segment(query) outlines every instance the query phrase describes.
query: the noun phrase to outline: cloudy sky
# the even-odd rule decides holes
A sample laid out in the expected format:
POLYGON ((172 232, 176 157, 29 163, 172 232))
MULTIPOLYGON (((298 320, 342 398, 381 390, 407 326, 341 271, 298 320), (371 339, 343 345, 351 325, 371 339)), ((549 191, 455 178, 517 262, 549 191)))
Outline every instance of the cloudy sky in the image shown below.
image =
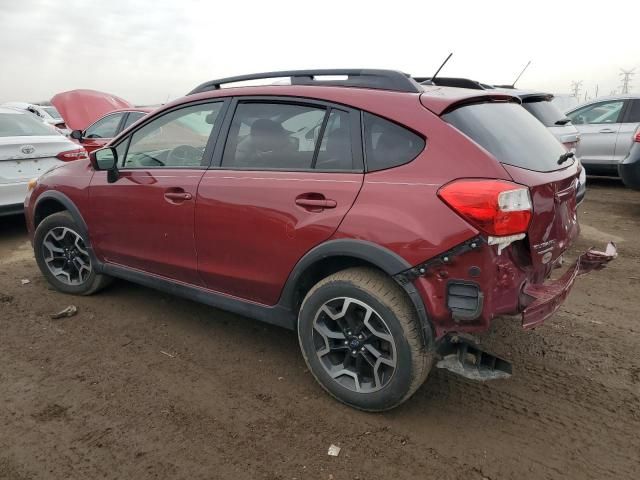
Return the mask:
POLYGON ((181 96, 197 84, 213 78, 253 72, 305 68, 362 67, 399 69, 414 75, 430 75, 451 50, 455 54, 440 75, 464 76, 491 83, 510 83, 529 60, 533 61, 517 86, 567 93, 572 80, 583 80, 583 87, 592 97, 597 84, 601 96, 620 86, 619 69, 638 67, 633 89, 640 92, 640 43, 637 32, 639 10, 636 1, 607 3, 608 14, 602 4, 593 7, 583 1, 444 1, 370 1, 327 0, 267 1, 239 0, 223 2, 188 0, 109 0, 0 0, 0 101, 44 101, 57 92, 79 88, 92 88, 116 94, 138 104, 150 104, 181 96))

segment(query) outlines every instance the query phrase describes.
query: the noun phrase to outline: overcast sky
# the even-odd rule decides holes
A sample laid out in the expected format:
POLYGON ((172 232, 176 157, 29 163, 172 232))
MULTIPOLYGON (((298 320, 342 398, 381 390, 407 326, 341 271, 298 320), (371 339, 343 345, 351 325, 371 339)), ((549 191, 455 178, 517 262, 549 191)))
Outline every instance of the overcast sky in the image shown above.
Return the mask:
POLYGON ((431 75, 450 51, 455 54, 440 75, 463 76, 490 83, 511 83, 529 59, 532 63, 517 86, 541 89, 557 93, 569 92, 571 80, 580 80, 591 97, 597 85, 601 96, 620 86, 619 69, 638 67, 633 89, 640 92, 640 43, 638 33, 638 6, 636 2, 610 2, 593 7, 583 1, 442 1, 350 1, 346 0, 248 1, 147 0, 0 0, 0 101, 44 101, 58 92, 79 88, 91 88, 117 94, 136 104, 160 103, 181 96, 203 81, 237 74, 284 69, 350 67, 392 68, 416 75, 431 75))

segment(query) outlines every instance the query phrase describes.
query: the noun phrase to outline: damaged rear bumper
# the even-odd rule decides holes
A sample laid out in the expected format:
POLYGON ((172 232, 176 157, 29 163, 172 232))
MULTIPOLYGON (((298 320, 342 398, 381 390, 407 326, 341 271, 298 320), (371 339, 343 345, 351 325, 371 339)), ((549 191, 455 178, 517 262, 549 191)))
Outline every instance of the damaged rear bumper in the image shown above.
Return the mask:
POLYGON ((581 255, 573 266, 566 271, 559 279, 543 284, 529 284, 524 287, 522 292, 525 307, 522 313, 522 326, 527 329, 532 328, 542 323, 556 312, 567 297, 573 286, 578 276, 603 268, 606 264, 617 256, 617 250, 614 243, 610 241, 604 252, 591 249, 581 255))

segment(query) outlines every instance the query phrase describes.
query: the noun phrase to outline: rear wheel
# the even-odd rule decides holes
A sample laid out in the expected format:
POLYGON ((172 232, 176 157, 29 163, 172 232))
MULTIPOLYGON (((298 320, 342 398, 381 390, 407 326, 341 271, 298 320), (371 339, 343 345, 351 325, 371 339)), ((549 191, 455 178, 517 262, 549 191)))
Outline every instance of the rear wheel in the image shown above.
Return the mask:
POLYGON ((34 252, 37 263, 41 271, 51 285, 61 292, 80 295, 89 295, 101 289, 109 283, 110 277, 96 273, 91 257, 87 248, 88 243, 82 234, 69 212, 58 212, 47 217, 38 225, 34 237, 34 252))
POLYGON ((422 338, 420 324, 413 306, 402 289, 389 277, 375 269, 359 267, 341 271, 322 280, 309 291, 304 300, 299 314, 298 333, 300 346, 308 367, 321 386, 340 401, 356 408, 369 411, 381 411, 391 409, 408 399, 424 381, 432 365, 432 354, 427 351, 422 338))

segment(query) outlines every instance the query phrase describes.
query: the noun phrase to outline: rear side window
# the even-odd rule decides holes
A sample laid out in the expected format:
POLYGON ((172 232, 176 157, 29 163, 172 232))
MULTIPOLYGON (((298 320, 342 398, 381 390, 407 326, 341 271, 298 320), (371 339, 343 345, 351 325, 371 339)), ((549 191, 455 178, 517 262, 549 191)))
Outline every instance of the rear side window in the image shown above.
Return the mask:
POLYGON ((573 159, 558 165, 559 157, 567 151, 546 128, 543 124, 531 115, 519 105, 514 103, 482 103, 461 107, 441 117, 489 152, 500 162, 534 171, 545 172, 562 169, 572 164, 573 159))
POLYGON ((238 103, 231 124, 222 161, 222 168, 262 170, 295 170, 350 171, 354 170, 350 113, 339 109, 320 106, 283 103, 253 102, 238 103))
POLYGON ((146 114, 142 112, 130 112, 127 117, 123 126, 122 130, 124 130, 141 118, 146 114))
POLYGON ((637 99, 632 101, 627 115, 624 123, 640 123, 640 100, 637 99))
POLYGON ((547 127, 565 125, 569 125, 572 121, 567 117, 550 101, 543 101, 523 102, 522 106, 547 127))
POLYGON ((366 112, 363 114, 364 126, 364 141, 366 162, 368 171, 376 171, 391 168, 411 162, 425 148, 425 140, 411 131, 392 122, 366 112))

